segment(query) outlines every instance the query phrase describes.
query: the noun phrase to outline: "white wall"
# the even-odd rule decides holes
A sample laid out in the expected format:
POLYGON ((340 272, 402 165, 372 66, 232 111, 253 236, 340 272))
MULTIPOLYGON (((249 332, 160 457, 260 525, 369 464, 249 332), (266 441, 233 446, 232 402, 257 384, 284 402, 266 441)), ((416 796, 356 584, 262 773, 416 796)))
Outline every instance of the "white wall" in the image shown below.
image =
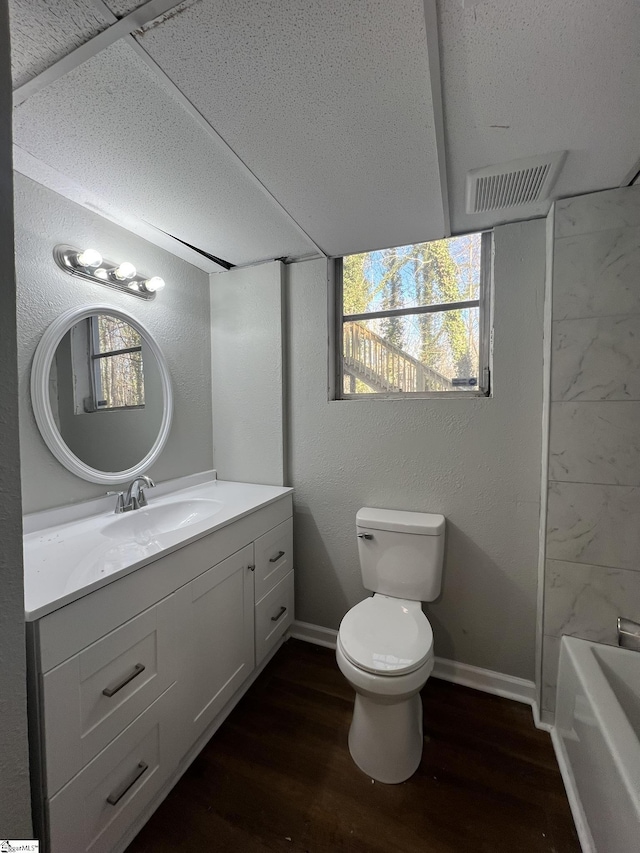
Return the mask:
POLYGON ((5 117, 0 123, 0 397, 0 543, 0 580, 2 604, 0 608, 0 832, 4 838, 31 838, 31 829, 26 700, 26 680, 21 501, 19 458, 17 357, 15 313, 15 282, 13 244, 12 170, 11 155, 11 114, 12 106, 7 9, 5 4, 0 11, 0 113, 5 117))
POLYGON ((20 425, 24 511, 29 512, 102 495, 105 488, 76 478, 54 459, 39 435, 30 405, 29 382, 32 356, 45 328, 62 312, 74 306, 102 303, 127 310, 148 328, 164 352, 171 375, 175 400, 174 419, 168 442, 159 460, 148 472, 154 479, 161 481, 212 468, 212 430, 208 276, 200 270, 84 208, 17 174, 15 198, 20 400, 20 425), (96 247, 107 259, 130 259, 142 272, 163 277, 168 285, 151 303, 99 285, 70 277, 55 265, 51 252, 57 243, 96 247))
POLYGON ((211 275, 211 321, 214 445, 214 464, 221 479, 279 485, 284 484, 283 351, 282 282, 283 266, 279 261, 248 268, 211 275))
POLYGON ((335 629, 346 611, 365 596, 361 583, 354 530, 356 510, 364 505, 444 513, 447 518, 447 543, 442 597, 425 608, 435 632, 435 651, 439 656, 530 679, 534 674, 541 441, 543 300, 545 272, 545 222, 540 220, 499 227, 495 231, 495 345, 493 398, 327 402, 327 268, 323 260, 286 266, 289 350, 289 473, 294 489, 298 619, 335 629))

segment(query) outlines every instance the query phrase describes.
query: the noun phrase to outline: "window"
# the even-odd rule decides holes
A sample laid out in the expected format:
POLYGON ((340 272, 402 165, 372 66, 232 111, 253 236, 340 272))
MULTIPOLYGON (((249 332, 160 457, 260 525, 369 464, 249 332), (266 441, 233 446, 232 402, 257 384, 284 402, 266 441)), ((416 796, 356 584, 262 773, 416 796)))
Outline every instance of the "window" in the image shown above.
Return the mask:
POLYGON ((351 399, 446 395, 487 395, 489 391, 489 289, 492 234, 485 232, 344 257, 336 261, 337 320, 336 399, 351 399))
POLYGON ((142 340, 139 332, 123 320, 114 316, 99 314, 89 318, 89 334, 92 393, 89 410, 94 411, 127 408, 142 408, 145 404, 144 379, 142 351, 142 340))

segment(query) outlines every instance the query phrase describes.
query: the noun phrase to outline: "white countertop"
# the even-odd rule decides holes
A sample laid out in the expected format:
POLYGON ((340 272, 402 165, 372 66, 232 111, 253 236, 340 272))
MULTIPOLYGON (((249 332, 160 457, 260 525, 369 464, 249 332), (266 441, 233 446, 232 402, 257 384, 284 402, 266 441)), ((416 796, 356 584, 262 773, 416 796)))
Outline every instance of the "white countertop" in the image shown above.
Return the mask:
POLYGON ((149 510, 171 509, 174 504, 197 508, 203 506, 210 513, 208 517, 169 531, 145 530, 143 525, 132 535, 127 529, 139 510, 117 516, 113 512, 116 498, 101 499, 84 506, 63 508, 25 516, 24 555, 25 587, 25 619, 33 621, 181 547, 221 528, 291 493, 290 488, 215 480, 215 471, 208 474, 181 480, 147 491, 149 510), (117 524, 123 518, 125 535, 119 536, 117 524))

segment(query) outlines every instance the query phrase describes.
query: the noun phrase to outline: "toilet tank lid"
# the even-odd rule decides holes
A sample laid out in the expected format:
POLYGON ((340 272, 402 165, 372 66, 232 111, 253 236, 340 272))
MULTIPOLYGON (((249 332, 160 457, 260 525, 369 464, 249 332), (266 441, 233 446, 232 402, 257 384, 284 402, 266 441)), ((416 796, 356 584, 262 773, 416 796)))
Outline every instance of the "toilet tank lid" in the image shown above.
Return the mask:
POLYGON ((443 535, 445 527, 445 519, 443 515, 438 514, 364 507, 359 510, 356 517, 357 527, 361 528, 393 531, 425 535, 443 535))

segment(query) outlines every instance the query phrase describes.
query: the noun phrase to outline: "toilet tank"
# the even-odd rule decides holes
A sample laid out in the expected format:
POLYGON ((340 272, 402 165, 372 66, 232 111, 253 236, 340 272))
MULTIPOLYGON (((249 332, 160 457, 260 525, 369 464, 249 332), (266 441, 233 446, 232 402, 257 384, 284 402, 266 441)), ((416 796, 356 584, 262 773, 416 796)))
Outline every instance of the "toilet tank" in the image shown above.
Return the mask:
POLYGON ((445 519, 443 515, 418 512, 390 510, 365 507, 358 511, 356 519, 360 563, 363 582, 365 588, 376 593, 418 601, 433 601, 438 597, 441 587, 444 547, 445 519))

